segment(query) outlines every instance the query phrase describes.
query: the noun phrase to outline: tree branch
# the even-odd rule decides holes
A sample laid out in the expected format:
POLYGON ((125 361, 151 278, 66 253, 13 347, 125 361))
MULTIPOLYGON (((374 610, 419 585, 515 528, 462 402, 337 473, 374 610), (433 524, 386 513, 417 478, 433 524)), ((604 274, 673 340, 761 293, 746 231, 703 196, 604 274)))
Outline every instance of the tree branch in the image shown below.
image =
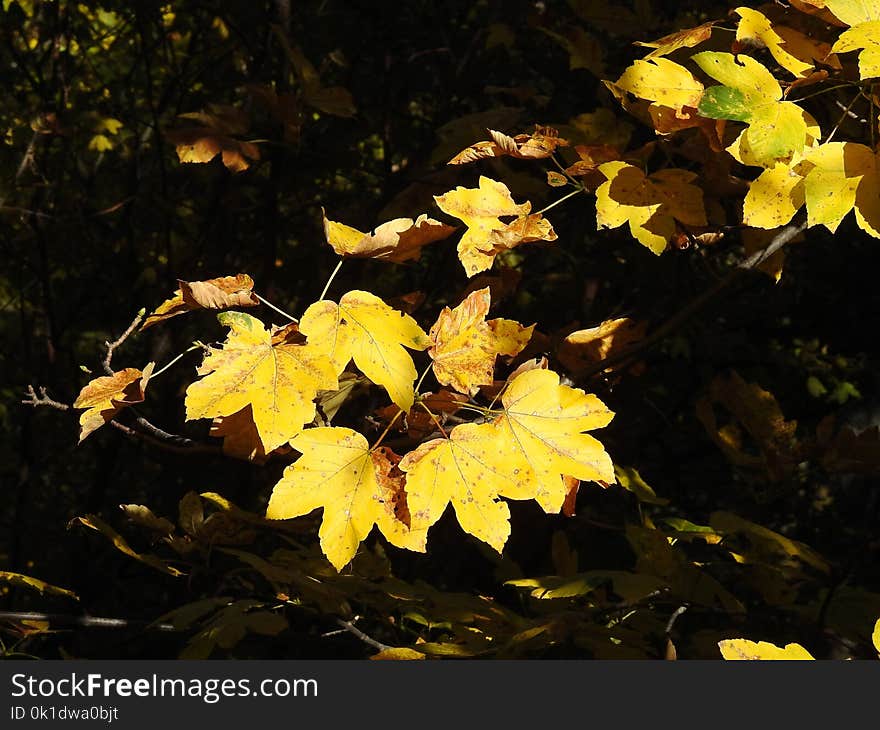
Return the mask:
POLYGON ((145 313, 141 311, 136 316, 127 329, 113 342, 106 341, 107 352, 102 364, 105 373, 109 376, 115 375, 115 371, 111 368, 111 363, 113 355, 116 349, 124 343, 137 327, 143 319, 145 313))
POLYGON ((766 247, 742 260, 720 280, 711 287, 693 299, 673 316, 661 325, 648 336, 628 347, 613 354, 599 362, 582 374, 582 378, 586 379, 611 368, 618 368, 622 365, 627 364, 636 356, 654 346, 680 327, 707 304, 729 287, 744 273, 755 269, 793 240, 797 235, 807 228, 806 220, 796 223, 791 223, 780 230, 770 243, 766 247))

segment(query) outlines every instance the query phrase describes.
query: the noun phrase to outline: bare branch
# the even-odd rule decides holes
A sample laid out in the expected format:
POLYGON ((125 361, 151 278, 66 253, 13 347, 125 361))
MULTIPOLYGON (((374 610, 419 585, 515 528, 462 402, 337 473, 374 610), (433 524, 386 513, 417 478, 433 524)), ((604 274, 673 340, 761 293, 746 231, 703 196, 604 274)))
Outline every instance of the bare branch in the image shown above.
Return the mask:
POLYGON ((359 629, 354 625, 353 621, 359 619, 356 615, 352 621, 348 621, 341 619, 336 619, 336 623, 344 630, 350 633, 366 644, 380 651, 384 651, 396 648, 385 644, 374 639, 359 629))
POLYGON ((115 618, 98 617, 85 615, 11 611, 0 611, 0 621, 39 621, 46 622, 53 626, 71 627, 76 626, 90 628, 106 628, 119 629, 136 627, 142 629, 149 629, 167 632, 175 632, 180 630, 169 623, 149 623, 145 621, 115 618))
POLYGON ((39 387, 39 396, 32 385, 28 385, 26 395, 29 396, 20 403, 34 407, 44 406, 54 408, 62 411, 66 411, 71 409, 70 405, 56 401, 48 396, 46 387, 39 387))
POLYGON ((106 341, 107 352, 102 364, 104 370, 107 375, 112 376, 116 373, 111 366, 111 361, 114 353, 117 348, 122 345, 125 341, 139 325, 143 319, 145 312, 141 311, 136 316, 127 329, 113 342, 106 341))

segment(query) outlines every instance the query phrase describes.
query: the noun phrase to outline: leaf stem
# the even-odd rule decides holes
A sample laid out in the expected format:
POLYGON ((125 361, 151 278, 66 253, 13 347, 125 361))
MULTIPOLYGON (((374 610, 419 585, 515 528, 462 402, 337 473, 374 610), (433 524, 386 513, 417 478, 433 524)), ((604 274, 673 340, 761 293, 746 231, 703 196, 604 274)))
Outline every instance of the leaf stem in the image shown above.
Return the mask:
POLYGON ((297 323, 299 320, 292 316, 290 314, 279 308, 264 298, 254 292, 254 296, 263 304, 280 314, 292 322, 297 323))
MULTIPOLYGON (((370 451, 375 450, 383 440, 398 419, 404 412, 403 409, 399 409, 374 444, 371 446, 370 451)), ((430 371, 432 363, 429 363, 422 373, 413 390, 417 392, 424 379, 430 371)))
POLYGON ((326 295, 331 285, 337 274, 343 265, 344 259, 340 259, 325 285, 323 290, 319 296, 318 301, 322 301, 326 295))
POLYGON ((205 346, 200 343, 194 343, 193 345, 181 353, 160 369, 152 374, 150 379, 153 380, 171 367, 188 353, 194 350, 201 349, 205 346))
POLYGON ((543 208, 535 213, 535 215, 542 214, 570 198, 583 192, 583 187, 577 187, 579 188, 567 194, 561 198, 543 208))
POLYGON ((419 405, 429 416, 437 427, 444 438, 448 439, 449 437, 443 427, 440 423, 437 417, 433 413, 422 401, 418 401, 417 405, 419 405))

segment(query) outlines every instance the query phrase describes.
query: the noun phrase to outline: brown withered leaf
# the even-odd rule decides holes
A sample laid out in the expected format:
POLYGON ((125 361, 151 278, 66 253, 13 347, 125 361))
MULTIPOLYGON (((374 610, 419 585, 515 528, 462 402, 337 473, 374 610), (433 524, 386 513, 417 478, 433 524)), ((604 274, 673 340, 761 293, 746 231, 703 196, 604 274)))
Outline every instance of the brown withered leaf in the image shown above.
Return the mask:
POLYGON ((269 86, 256 84, 247 84, 246 88, 250 94, 264 105, 273 119, 282 127, 284 141, 291 144, 299 142, 304 116, 295 93, 289 92, 278 93, 269 86))
POLYGON ((521 159, 543 159, 552 155, 556 148, 568 146, 568 141, 559 137, 558 132, 555 128, 536 125, 536 130, 532 135, 522 134, 511 137, 503 133, 493 130, 487 130, 492 140, 479 142, 461 151, 446 164, 452 165, 465 164, 482 159, 509 156, 521 159))
POLYGON ((756 384, 747 382, 734 370, 728 375, 717 375, 711 382, 707 393, 697 402, 696 415, 711 438, 733 464, 749 468, 766 469, 769 478, 775 481, 781 479, 793 469, 801 459, 801 449, 796 437, 797 421, 786 421, 777 401, 773 395, 756 384), (727 423, 720 424, 715 409, 719 405, 728 415, 727 423))
POLYGON ((647 323, 635 321, 629 318, 620 318, 603 321, 598 327, 579 330, 568 335, 558 347, 557 357, 573 376, 579 376, 593 368, 596 364, 621 351, 630 345, 644 338, 647 323))
POLYGON ((260 301, 253 292, 254 283, 250 276, 243 274, 232 276, 225 276, 203 281, 189 282, 178 280, 179 287, 171 298, 162 303, 144 322, 141 329, 145 329, 162 321, 186 312, 202 309, 222 310, 234 307, 248 307, 260 305, 260 301))
POLYGON ((540 241, 554 242, 558 237, 549 221, 539 213, 520 216, 503 227, 492 230, 489 234, 487 239, 488 249, 482 252, 493 256, 522 244, 540 241))
POLYGON ((400 263, 419 258, 422 247, 447 238, 456 230, 454 226, 446 225, 423 214, 414 220, 410 218, 398 218, 382 224, 370 233, 364 233, 352 227, 327 219, 322 210, 325 235, 328 243, 338 255, 343 257, 374 258, 400 263))
POLYGON ((576 503, 577 496, 580 484, 580 480, 574 477, 567 475, 563 475, 562 478, 566 488, 566 496, 562 506, 562 513, 567 517, 571 517, 575 515, 576 503))
POLYGON ((234 458, 261 463, 266 462, 266 454, 253 419, 251 406, 247 404, 245 408, 229 416, 218 416, 213 419, 209 432, 211 436, 223 439, 222 449, 224 453, 234 458))
POLYGON ((399 522, 409 528, 411 523, 411 516, 407 504, 405 487, 406 475, 399 469, 398 465, 402 457, 386 447, 379 447, 371 453, 377 483, 380 490, 380 501, 393 521, 399 522))
POLYGON ((604 145, 578 145, 574 148, 580 158, 565 170, 566 174, 572 177, 580 178, 583 185, 589 190, 594 190, 605 181, 605 177, 598 169, 598 165, 621 158, 619 150, 614 146, 604 145))
MULTIPOLYGON (((398 417, 394 423, 394 428, 400 432, 406 432, 409 437, 416 440, 421 440, 438 430, 438 422, 442 427, 446 424, 448 417, 457 412, 468 401, 467 396, 445 389, 441 389, 435 393, 427 393, 421 397, 406 416, 402 418, 398 417)), ((393 404, 377 410, 375 414, 382 423, 386 425, 392 422, 398 414, 399 408, 393 404)))
POLYGON ((155 366, 155 362, 150 362, 142 371, 135 368, 126 368, 117 372, 111 376, 104 376, 93 379, 81 391, 73 404, 74 409, 86 409, 80 415, 80 443, 91 433, 111 420, 124 408, 144 401, 144 393, 155 366))
POLYGON ((670 54, 682 48, 691 48, 710 38, 713 25, 718 21, 710 21, 699 26, 678 31, 651 42, 637 41, 633 44, 654 49, 644 57, 645 60, 670 54))
POLYGON ((183 163, 207 163, 220 154, 224 165, 233 172, 240 172, 248 168, 251 160, 260 160, 260 151, 254 144, 235 138, 246 133, 248 126, 247 116, 240 109, 224 105, 211 105, 204 111, 187 113, 179 115, 181 119, 197 123, 192 125, 165 131, 166 138, 175 145, 179 161, 183 163))
POLYGON ((874 475, 880 474, 880 427, 876 426, 860 430, 847 427, 841 428, 835 432, 835 416, 829 416, 822 420, 817 427, 817 444, 819 449, 822 467, 829 472, 874 475))

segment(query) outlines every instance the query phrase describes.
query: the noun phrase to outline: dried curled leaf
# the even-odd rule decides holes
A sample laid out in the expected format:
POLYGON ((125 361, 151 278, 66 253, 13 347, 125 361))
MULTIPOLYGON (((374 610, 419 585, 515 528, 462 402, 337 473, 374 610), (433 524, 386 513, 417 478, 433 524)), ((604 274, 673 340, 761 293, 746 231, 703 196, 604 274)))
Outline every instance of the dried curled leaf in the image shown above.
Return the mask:
POLYGON ((352 560, 359 545, 367 536, 375 523, 390 542, 398 547, 424 552, 426 541, 426 529, 410 528, 401 472, 394 475, 396 458, 386 449, 371 451, 365 437, 351 429, 336 427, 322 427, 302 432, 290 444, 304 455, 286 470, 282 478, 275 486, 266 513, 267 519, 286 519, 306 514, 320 507, 325 509, 319 534, 322 550, 336 569, 340 570, 352 560))
POLYGON ((82 389, 72 406, 77 409, 86 409, 80 416, 80 443, 89 435, 97 429, 114 418, 121 409, 144 401, 146 387, 156 364, 152 361, 142 371, 135 368, 126 368, 117 372, 111 376, 104 376, 93 379, 82 389))
POLYGON ((433 361, 433 371, 439 383, 451 386, 462 393, 475 394, 480 385, 492 384, 495 361, 498 355, 515 356, 525 347, 535 326, 525 327, 514 321, 503 319, 485 320, 491 304, 490 291, 487 287, 472 293, 454 309, 444 308, 428 334, 433 343, 428 352, 433 361))
POLYGON ((544 159, 552 155, 557 147, 563 147, 568 146, 568 141, 559 137, 558 131, 550 127, 537 126, 533 135, 521 134, 511 137, 498 131, 487 130, 493 141, 479 142, 463 150, 450 160, 447 164, 454 165, 470 163, 482 159, 509 156, 521 159, 544 159))
POLYGON ((248 307, 260 305, 260 301, 253 292, 254 282, 250 276, 241 273, 234 276, 225 276, 203 281, 189 282, 178 280, 178 288, 172 297, 164 302, 148 316, 141 328, 145 329, 174 316, 199 309, 221 310, 237 307, 248 307))
POLYGON ((309 343, 299 345, 295 340, 295 332, 286 328, 274 338, 261 322, 248 314, 237 312, 224 312, 217 316, 221 324, 231 329, 222 348, 211 348, 197 372, 204 377, 188 386, 185 400, 187 420, 231 416, 250 406, 263 450, 268 453, 295 435, 315 417, 314 399, 318 391, 336 389, 338 381, 333 365, 324 350, 309 343))
POLYGON ((328 243, 338 255, 344 257, 377 258, 398 263, 418 259, 424 246, 445 239, 454 232, 455 228, 430 218, 425 214, 421 214, 417 219, 401 218, 383 223, 370 233, 365 233, 346 225, 323 218, 325 235, 328 243))
POLYGON ((532 216, 528 215, 531 209, 531 203, 515 204, 507 185, 481 175, 478 188, 470 189, 459 187, 440 196, 435 196, 435 201, 442 211, 465 222, 467 230, 458 243, 458 255, 469 277, 490 268, 498 252, 522 243, 537 240, 555 240, 556 235, 549 223, 536 214, 532 216), (508 225, 499 220, 501 216, 518 216, 517 220, 508 225))
POLYGON ((716 21, 710 21, 699 26, 678 31, 651 42, 642 42, 636 41, 635 45, 652 48, 654 49, 644 57, 645 61, 655 58, 669 55, 679 49, 695 47, 711 37, 712 29, 716 21))

